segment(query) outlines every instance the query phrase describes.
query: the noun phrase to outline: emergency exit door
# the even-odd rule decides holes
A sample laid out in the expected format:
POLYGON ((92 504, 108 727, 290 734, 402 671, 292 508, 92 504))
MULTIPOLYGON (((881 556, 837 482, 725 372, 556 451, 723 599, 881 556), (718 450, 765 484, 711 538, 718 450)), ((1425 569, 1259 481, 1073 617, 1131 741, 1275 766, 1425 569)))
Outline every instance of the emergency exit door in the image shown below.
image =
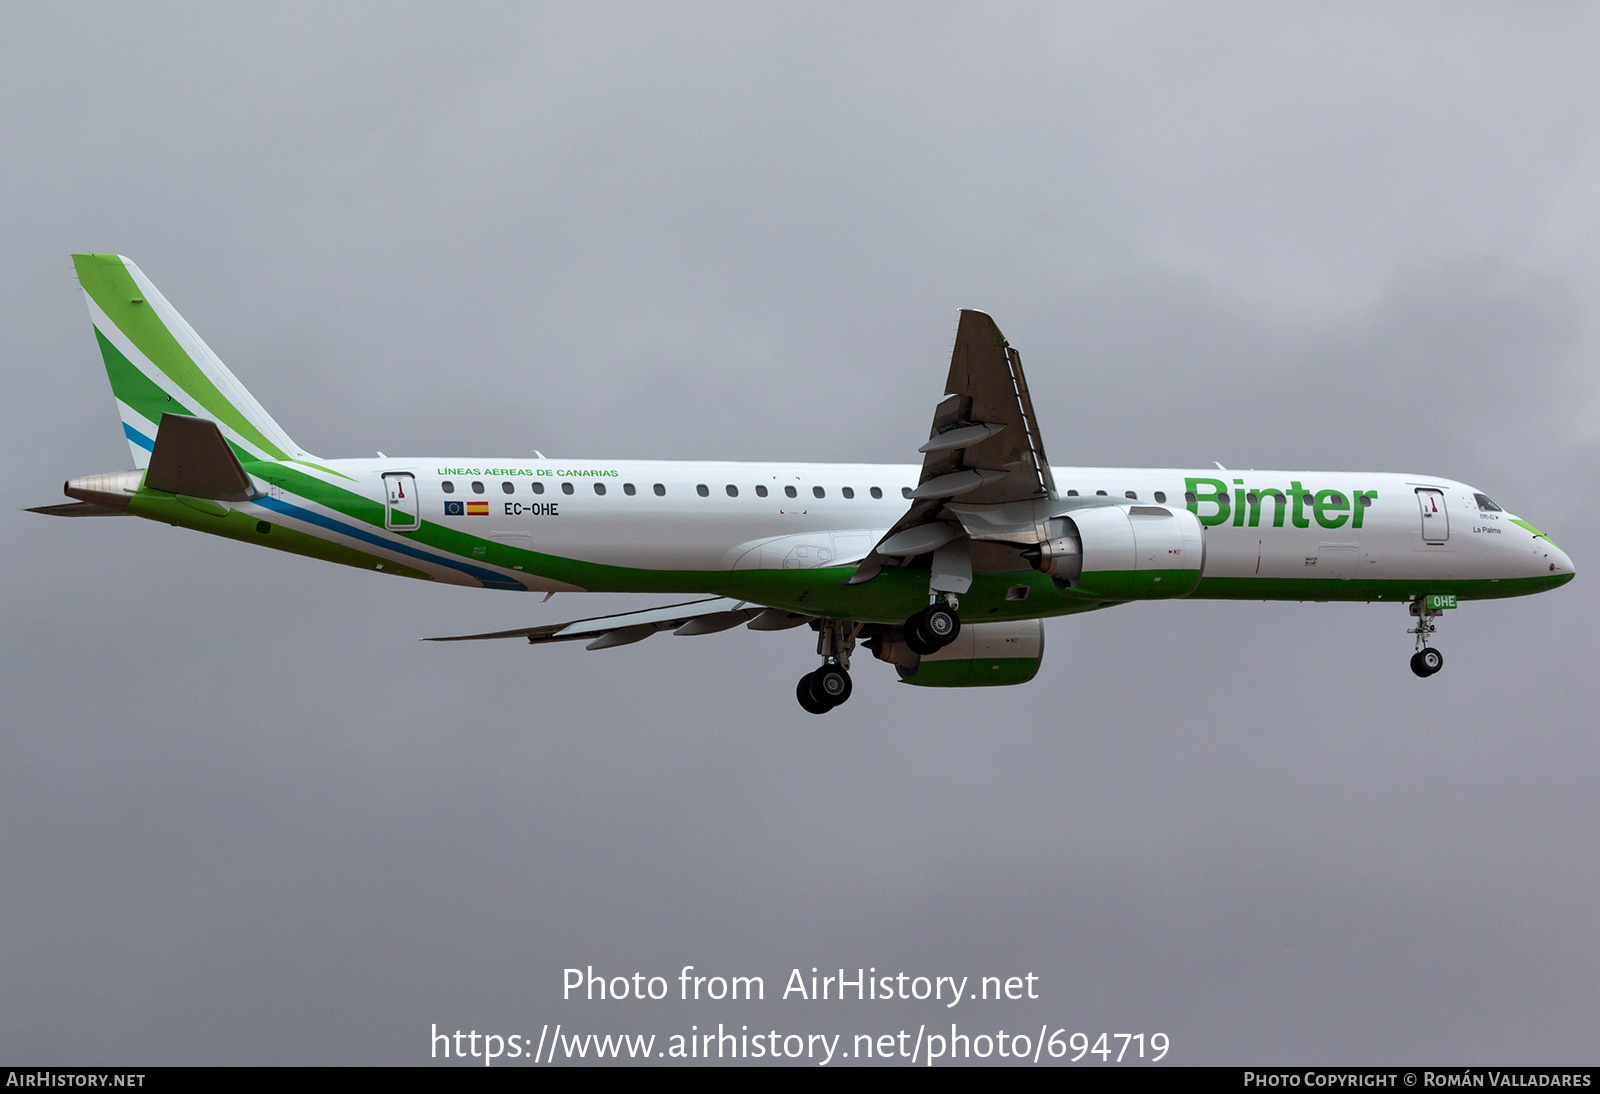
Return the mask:
POLYGON ((413 531, 420 526, 420 509, 417 498, 414 476, 408 473, 388 473, 383 476, 387 496, 386 515, 386 527, 392 530, 413 531))
POLYGON ((1449 536, 1448 516, 1443 492, 1436 489, 1417 489, 1416 493, 1420 508, 1422 537, 1425 543, 1445 543, 1449 536))

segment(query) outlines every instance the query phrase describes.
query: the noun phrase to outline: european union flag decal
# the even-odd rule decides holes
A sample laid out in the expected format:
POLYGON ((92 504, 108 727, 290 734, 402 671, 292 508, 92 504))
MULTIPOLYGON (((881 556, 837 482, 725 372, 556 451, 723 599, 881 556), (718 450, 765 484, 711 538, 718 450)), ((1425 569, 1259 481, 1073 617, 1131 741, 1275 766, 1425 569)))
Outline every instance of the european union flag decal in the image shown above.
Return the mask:
POLYGON ((460 501, 445 501, 444 506, 444 512, 446 516, 460 516, 464 515, 463 503, 460 501))

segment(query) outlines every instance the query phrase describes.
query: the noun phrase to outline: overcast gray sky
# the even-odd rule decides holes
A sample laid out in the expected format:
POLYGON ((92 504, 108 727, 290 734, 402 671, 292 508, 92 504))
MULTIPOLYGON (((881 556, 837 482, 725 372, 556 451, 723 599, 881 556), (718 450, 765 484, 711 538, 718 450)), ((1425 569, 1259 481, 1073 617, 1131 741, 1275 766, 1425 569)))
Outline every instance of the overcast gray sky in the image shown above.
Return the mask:
POLYGON ((9 575, 0 587, 0 1057, 9 1063, 424 1062, 430 1025, 536 1035, 540 1026, 666 1035, 720 1021, 797 1032, 885 1033, 920 1024, 1168 1033, 1182 1063, 1594 1062, 1600 1017, 1600 747, 1594 731, 1600 455, 1600 8, 1578 4, 590 5, 7 6, 0 52, 0 345, 12 393, 0 511, 9 575), (552 622, 632 600, 462 591, 345 570, 135 520, 57 522, 17 511, 57 500, 64 477, 126 467, 128 455, 67 254, 82 249, 131 255, 297 441, 316 452, 909 461, 926 430, 961 306, 989 309, 1023 354, 1054 463, 1408 470, 1467 479, 1552 534, 1576 560, 1579 580, 1545 597, 1465 606, 1443 621, 1444 673, 1418 682, 1397 605, 1146 604, 1050 623, 1044 671, 1024 688, 925 693, 866 660, 849 706, 815 719, 794 704, 793 681, 815 661, 808 632, 661 638, 615 651, 416 643, 417 636, 552 622), (1041 1000, 952 1013, 914 1003, 830 1010, 772 1001, 790 968, 815 966, 964 975, 1038 973, 1041 1000), (683 965, 767 977, 762 1007, 561 1003, 562 968, 673 974, 683 965))

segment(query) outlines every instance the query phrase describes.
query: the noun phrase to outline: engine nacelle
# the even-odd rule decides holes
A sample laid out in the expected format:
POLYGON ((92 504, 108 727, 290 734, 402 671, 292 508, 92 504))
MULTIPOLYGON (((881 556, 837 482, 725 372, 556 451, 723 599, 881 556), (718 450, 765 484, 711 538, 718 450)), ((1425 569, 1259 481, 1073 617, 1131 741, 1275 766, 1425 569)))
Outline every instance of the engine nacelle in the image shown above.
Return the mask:
POLYGON ((1198 518, 1186 509, 1136 504, 1095 506, 1080 509, 1050 521, 1051 538, 1022 553, 1036 568, 1079 593, 1116 600, 1155 599, 1187 596, 1197 587, 1204 567, 1204 536, 1198 518))
POLYGON ((964 624, 954 642, 934 653, 914 660, 884 655, 900 651, 886 649, 880 658, 894 661, 902 681, 919 686, 948 687, 968 687, 1014 685, 1028 682, 1036 675, 1042 660, 1044 637, 1042 620, 1035 619, 1022 621, 964 624))

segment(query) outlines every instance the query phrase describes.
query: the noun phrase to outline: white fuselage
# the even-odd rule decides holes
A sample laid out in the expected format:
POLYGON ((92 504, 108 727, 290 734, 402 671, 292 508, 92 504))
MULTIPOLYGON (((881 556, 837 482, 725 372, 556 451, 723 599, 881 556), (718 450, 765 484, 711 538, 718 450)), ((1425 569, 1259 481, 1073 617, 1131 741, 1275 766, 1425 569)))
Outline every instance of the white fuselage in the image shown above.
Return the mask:
MULTIPOLYGON (((906 491, 917 485, 916 465, 574 460, 445 459, 332 461, 330 465, 382 497, 382 474, 414 474, 422 518, 472 535, 582 562, 647 571, 698 571, 758 568, 808 568, 861 557, 907 509, 906 491)), ((1570 559, 1510 513, 1482 508, 1477 490, 1451 479, 1390 473, 1055 467, 1057 494, 1162 503, 1196 512, 1205 526, 1205 580, 1312 578, 1507 580, 1571 571, 1570 559), (1435 532, 1425 533, 1418 492, 1436 491, 1444 506, 1435 532)), ((511 575, 530 589, 550 587, 533 575, 511 575)))

